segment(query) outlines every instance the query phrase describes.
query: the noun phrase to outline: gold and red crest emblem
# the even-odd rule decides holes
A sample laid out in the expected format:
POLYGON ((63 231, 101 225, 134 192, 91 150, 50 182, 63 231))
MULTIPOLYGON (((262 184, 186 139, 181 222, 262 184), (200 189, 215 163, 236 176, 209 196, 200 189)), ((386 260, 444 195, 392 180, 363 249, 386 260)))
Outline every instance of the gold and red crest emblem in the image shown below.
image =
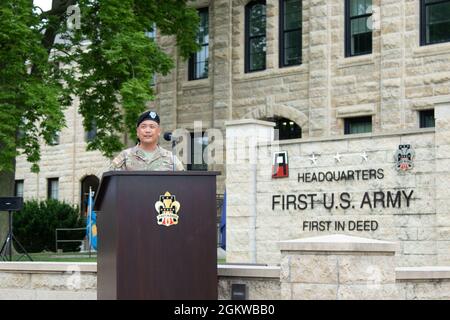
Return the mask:
POLYGON ((180 203, 176 200, 175 195, 171 195, 168 191, 164 195, 160 195, 160 200, 155 203, 155 208, 158 213, 157 217, 157 221, 158 225, 163 225, 168 227, 174 225, 178 224, 179 219, 178 212, 180 208, 180 203))

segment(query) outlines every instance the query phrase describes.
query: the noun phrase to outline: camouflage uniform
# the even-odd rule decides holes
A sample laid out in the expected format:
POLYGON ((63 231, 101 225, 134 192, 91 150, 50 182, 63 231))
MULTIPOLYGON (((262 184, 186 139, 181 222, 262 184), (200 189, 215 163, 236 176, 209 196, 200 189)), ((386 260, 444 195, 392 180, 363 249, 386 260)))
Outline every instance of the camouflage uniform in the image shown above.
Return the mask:
POLYGON ((171 152, 162 148, 158 145, 155 151, 151 153, 151 157, 149 159, 145 152, 137 146, 122 151, 112 162, 110 168, 112 170, 135 171, 183 171, 184 169, 183 165, 179 159, 175 156, 175 168, 173 168, 173 162, 174 158, 171 152))

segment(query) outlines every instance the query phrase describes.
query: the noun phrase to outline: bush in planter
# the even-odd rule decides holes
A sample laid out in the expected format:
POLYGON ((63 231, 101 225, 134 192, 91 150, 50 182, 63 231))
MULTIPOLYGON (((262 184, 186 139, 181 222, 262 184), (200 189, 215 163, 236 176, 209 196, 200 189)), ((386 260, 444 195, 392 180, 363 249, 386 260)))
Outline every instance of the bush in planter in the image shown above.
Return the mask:
MULTIPOLYGON (((56 200, 49 200, 43 201, 31 200, 24 203, 23 209, 19 212, 14 213, 13 227, 15 236, 28 252, 56 251, 55 242, 55 238, 56 228, 85 228, 86 224, 85 218, 80 216, 78 207, 56 200)), ((86 232, 84 229, 77 231, 66 231, 62 233, 58 233, 59 238, 70 240, 75 239, 83 239, 86 232)), ((68 243, 58 243, 58 249, 63 249, 63 251, 79 251, 80 242, 70 242, 68 243)), ((15 246, 19 253, 21 248, 15 246)))

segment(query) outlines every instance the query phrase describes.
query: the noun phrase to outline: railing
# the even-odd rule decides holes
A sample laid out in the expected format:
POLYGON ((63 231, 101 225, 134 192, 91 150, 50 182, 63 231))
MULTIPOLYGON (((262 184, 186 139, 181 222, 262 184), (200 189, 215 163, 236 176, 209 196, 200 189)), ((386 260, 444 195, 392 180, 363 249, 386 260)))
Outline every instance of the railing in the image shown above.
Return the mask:
POLYGON ((56 229, 55 230, 55 243, 56 253, 58 253, 58 243, 65 243, 76 242, 80 242, 80 245, 82 245, 84 241, 84 236, 82 240, 76 239, 71 239, 59 240, 58 237, 58 231, 71 231, 82 230, 86 230, 86 228, 58 228, 56 229))
POLYGON ((216 194, 216 207, 217 213, 216 217, 217 231, 217 246, 220 246, 220 225, 221 219, 222 209, 224 202, 224 194, 216 194))

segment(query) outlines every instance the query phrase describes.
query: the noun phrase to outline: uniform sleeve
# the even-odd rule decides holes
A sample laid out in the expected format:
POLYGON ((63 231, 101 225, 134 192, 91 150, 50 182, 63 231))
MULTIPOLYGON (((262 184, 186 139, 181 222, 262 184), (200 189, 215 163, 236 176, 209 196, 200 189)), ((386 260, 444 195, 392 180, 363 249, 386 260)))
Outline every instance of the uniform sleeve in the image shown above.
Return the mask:
POLYGON ((125 152, 122 152, 112 160, 110 167, 110 170, 115 171, 125 170, 126 157, 125 152))
POLYGON ((183 163, 178 159, 179 158, 175 156, 174 158, 176 171, 185 171, 185 170, 183 163))

